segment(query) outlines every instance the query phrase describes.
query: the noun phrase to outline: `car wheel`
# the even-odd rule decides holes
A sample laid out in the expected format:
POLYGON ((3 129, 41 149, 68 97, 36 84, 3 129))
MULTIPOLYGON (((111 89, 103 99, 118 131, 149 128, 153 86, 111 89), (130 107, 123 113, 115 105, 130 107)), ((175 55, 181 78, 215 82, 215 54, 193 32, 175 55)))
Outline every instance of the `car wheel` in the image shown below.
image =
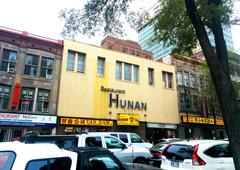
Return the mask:
POLYGON ((153 166, 158 167, 162 166, 161 165, 161 162, 159 161, 154 161, 153 164, 153 166))
POLYGON ((148 162, 146 158, 138 158, 136 159, 135 159, 133 163, 146 164, 148 164, 148 162))

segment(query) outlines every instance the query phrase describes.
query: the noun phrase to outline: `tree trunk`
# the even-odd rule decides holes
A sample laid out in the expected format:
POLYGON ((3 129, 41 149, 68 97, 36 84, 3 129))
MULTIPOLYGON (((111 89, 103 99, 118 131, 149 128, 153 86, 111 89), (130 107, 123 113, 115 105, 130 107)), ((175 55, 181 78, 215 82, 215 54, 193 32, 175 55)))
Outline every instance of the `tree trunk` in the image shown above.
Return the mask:
MULTIPOLYGON (((195 2, 194 0, 185 0, 185 3, 188 15, 190 18, 196 33, 198 39, 210 71, 211 75, 215 88, 219 102, 220 107, 223 117, 225 125, 226 130, 228 135, 230 146, 232 153, 236 170, 240 170, 240 131, 239 127, 240 121, 240 109, 236 99, 236 93, 234 92, 234 88, 232 83, 226 66, 223 66, 225 63, 224 59, 222 60, 216 55, 223 57, 219 52, 222 50, 224 55, 227 55, 226 46, 225 42, 219 39, 219 37, 215 37, 215 41, 221 41, 223 42, 217 42, 220 48, 224 48, 217 51, 217 55, 215 52, 211 45, 203 23, 198 13, 195 2), (224 47, 225 44, 225 49, 224 47)), ((218 32, 217 34, 213 34, 216 36, 220 36, 218 32)), ((218 27, 218 31, 222 31, 219 29, 218 27)))

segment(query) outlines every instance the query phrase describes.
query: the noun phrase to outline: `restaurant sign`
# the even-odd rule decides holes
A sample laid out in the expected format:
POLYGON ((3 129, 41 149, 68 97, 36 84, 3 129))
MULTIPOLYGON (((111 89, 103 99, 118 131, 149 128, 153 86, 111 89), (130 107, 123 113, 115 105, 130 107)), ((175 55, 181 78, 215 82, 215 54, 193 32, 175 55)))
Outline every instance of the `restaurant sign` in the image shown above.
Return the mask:
POLYGON ((117 125, 124 125, 135 126, 139 126, 139 115, 137 114, 121 113, 118 113, 117 116, 117 125))
POLYGON ((38 115, 28 114, 20 114, 4 113, 0 113, 0 125, 3 126, 42 126, 55 127, 57 122, 57 116, 38 115))
MULTIPOLYGON (((214 125, 214 118, 208 118, 200 117, 192 116, 188 116, 188 120, 187 121, 187 116, 185 115, 182 116, 182 121, 185 123, 189 122, 190 123, 205 124, 210 124, 214 125)), ((224 123, 223 119, 216 118, 216 125, 220 125, 223 126, 224 124, 224 123)))
POLYGON ((113 126, 113 121, 109 120, 101 120, 91 119, 87 119, 73 118, 61 117, 60 120, 60 124, 63 125, 78 125, 93 126, 113 126))

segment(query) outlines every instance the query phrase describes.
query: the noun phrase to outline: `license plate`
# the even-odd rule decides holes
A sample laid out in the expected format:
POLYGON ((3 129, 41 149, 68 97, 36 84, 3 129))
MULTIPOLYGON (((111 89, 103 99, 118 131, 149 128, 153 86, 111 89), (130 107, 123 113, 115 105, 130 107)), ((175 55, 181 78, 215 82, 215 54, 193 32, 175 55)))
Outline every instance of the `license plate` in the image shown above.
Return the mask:
POLYGON ((179 165, 179 162, 173 161, 171 161, 171 166, 173 167, 177 167, 178 169, 179 165))

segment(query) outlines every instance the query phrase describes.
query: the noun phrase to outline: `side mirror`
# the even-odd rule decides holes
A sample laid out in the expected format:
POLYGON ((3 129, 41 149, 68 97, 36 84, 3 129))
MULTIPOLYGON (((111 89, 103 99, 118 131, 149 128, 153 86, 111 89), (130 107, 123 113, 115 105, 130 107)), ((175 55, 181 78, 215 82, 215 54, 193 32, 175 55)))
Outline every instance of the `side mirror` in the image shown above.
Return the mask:
POLYGON ((127 148, 126 144, 123 144, 123 142, 121 147, 123 150, 127 148))

